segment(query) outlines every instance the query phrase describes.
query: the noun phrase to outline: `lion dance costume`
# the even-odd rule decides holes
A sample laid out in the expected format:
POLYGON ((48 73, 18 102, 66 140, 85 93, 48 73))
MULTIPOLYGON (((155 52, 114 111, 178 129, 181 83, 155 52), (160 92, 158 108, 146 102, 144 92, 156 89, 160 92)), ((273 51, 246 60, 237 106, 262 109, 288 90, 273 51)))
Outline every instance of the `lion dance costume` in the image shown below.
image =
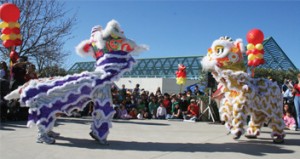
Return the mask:
POLYGON ((245 67, 242 55, 245 51, 243 43, 241 39, 234 41, 228 37, 222 37, 214 41, 206 56, 202 59, 201 63, 204 70, 211 71, 213 76, 220 85, 222 85, 221 90, 224 94, 224 98, 221 100, 220 115, 222 121, 225 121, 225 125, 230 132, 236 136, 233 138, 238 139, 245 132, 244 125, 246 125, 247 115, 251 116, 245 136, 249 138, 255 138, 260 134, 260 130, 263 124, 269 122, 268 126, 272 129, 271 135, 275 143, 280 143, 284 142, 284 137, 285 135, 283 130, 285 126, 282 116, 283 112, 282 106, 283 100, 281 92, 276 82, 273 82, 267 79, 261 78, 251 78, 251 76, 245 72, 245 67))
POLYGON ((140 46, 136 45, 133 41, 126 38, 117 21, 111 20, 103 31, 102 26, 97 26, 92 29, 91 39, 82 41, 76 48, 77 53, 83 56, 88 55, 94 56, 96 60, 95 66, 96 68, 94 72, 83 72, 79 74, 69 75, 62 77, 57 77, 34 80, 32 80, 20 87, 5 97, 7 100, 14 99, 20 99, 21 105, 29 107, 29 117, 28 126, 35 123, 38 128, 38 142, 44 142, 50 144, 55 143, 55 139, 49 136, 48 132, 52 130, 56 118, 56 114, 62 112, 68 114, 70 114, 72 110, 77 109, 82 110, 89 102, 93 102, 94 106, 94 109, 92 113, 91 137, 103 144, 107 144, 107 137, 113 116, 115 112, 112 107, 111 90, 111 84, 123 75, 126 71, 130 70, 135 62, 130 53, 143 51, 147 50, 147 47, 142 45, 140 46))

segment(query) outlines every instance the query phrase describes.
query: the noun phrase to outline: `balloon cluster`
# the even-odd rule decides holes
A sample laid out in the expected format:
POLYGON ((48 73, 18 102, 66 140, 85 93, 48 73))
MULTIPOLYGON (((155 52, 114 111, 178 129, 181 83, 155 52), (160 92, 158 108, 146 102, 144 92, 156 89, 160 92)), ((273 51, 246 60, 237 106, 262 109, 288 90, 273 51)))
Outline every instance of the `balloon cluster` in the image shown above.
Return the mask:
POLYGON ((179 85, 184 85, 186 82, 186 68, 183 64, 179 64, 178 66, 178 70, 176 72, 176 83, 179 85))
POLYGON ((262 31, 258 29, 253 29, 248 32, 246 37, 249 44, 247 46, 247 50, 246 54, 248 55, 248 66, 252 66, 255 67, 265 63, 264 56, 264 51, 262 43, 264 39, 264 35, 262 31))
POLYGON ((20 12, 19 8, 15 5, 10 3, 6 3, 0 6, 0 17, 2 21, 0 24, 0 28, 2 29, 1 34, 2 32, 1 38, 3 42, 3 46, 6 48, 11 48, 15 46, 18 46, 22 44, 22 37, 20 33, 20 24, 17 22, 20 16, 20 12))

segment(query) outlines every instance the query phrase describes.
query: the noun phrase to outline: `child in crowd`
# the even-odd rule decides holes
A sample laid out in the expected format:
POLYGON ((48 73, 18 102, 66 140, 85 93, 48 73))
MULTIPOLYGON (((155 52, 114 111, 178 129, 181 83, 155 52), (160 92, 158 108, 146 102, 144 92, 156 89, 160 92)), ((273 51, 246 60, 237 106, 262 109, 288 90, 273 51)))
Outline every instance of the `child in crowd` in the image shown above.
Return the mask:
POLYGON ((296 132, 296 123, 294 118, 289 111, 287 112, 286 113, 283 118, 287 129, 291 130, 295 130, 296 132))
POLYGON ((292 130, 296 130, 296 122, 294 118, 291 113, 291 110, 288 104, 286 102, 284 105, 284 111, 283 109, 284 113, 283 117, 286 127, 286 129, 292 130))
POLYGON ((157 107, 157 111, 156 115, 157 119, 166 119, 167 112, 165 107, 164 106, 162 101, 160 101, 160 104, 158 108, 157 107))

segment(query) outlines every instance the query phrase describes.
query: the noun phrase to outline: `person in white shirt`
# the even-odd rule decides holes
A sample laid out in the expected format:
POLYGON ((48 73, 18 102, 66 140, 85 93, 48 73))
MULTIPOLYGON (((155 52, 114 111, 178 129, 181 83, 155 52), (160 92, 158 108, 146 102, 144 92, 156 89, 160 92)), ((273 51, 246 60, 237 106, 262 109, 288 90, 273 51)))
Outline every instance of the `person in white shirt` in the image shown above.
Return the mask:
POLYGON ((157 109, 157 114, 156 112, 157 119, 166 119, 167 112, 165 107, 163 105, 162 101, 158 102, 160 103, 159 107, 157 109))

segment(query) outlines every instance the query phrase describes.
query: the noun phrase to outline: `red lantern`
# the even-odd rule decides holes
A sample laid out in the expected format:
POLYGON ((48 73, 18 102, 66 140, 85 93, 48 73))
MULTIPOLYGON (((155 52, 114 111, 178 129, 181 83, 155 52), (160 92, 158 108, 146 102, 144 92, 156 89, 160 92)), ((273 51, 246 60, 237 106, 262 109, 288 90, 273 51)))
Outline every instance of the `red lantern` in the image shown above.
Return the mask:
POLYGON ((10 57, 11 60, 14 64, 16 62, 19 57, 17 52, 13 50, 12 52, 11 50, 10 57))
POLYGON ((14 22, 18 21, 18 20, 20 16, 20 11, 18 7, 14 4, 8 3, 4 3, 6 4, 1 5, 0 10, 0 17, 3 21, 8 22, 14 22))
POLYGON ((247 38, 248 43, 251 43, 255 45, 259 43, 262 43, 264 39, 264 35, 262 31, 258 29, 254 29, 250 30, 247 34, 246 38, 247 38))

